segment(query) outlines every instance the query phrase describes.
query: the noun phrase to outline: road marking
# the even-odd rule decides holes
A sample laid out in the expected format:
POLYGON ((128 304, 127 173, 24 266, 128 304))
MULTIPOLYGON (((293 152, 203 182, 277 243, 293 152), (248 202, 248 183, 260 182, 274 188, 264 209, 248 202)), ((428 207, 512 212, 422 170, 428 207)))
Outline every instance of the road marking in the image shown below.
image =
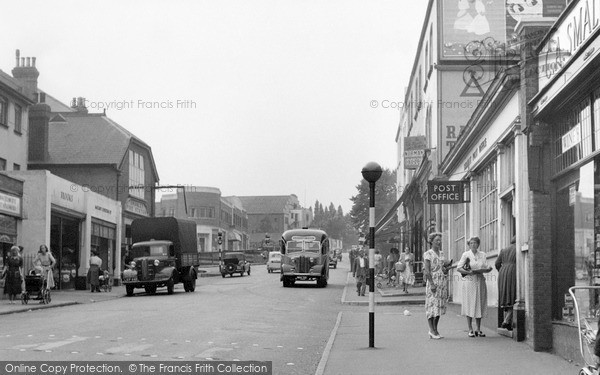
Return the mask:
POLYGON ((194 356, 194 357, 205 358, 214 358, 216 353, 222 351, 233 351, 233 349, 232 348, 228 348, 214 347, 215 348, 210 348, 194 356))
POLYGON ((152 344, 141 344, 129 343, 123 345, 106 349, 105 352, 111 354, 124 353, 128 353, 146 350, 147 349, 153 346, 152 344))
POLYGON ((36 350, 41 350, 54 349, 63 346, 87 340, 89 338, 85 337, 74 337, 62 341, 58 341, 49 343, 43 343, 39 346, 38 346, 36 350))
POLYGON ((325 348, 323 354, 316 371, 315 375, 323 375, 327 361, 337 334, 337 331, 340 325, 343 313, 341 310, 338 314, 336 322, 333 328, 325 348))

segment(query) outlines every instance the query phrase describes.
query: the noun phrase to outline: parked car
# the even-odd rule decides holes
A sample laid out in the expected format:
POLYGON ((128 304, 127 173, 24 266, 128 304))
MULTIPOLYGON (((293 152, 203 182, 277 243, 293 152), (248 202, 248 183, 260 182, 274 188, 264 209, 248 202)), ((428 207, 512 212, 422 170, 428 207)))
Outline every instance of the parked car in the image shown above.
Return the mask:
POLYGON ((228 274, 232 277, 234 273, 239 273, 241 277, 246 273, 250 276, 251 270, 250 263, 246 259, 245 253, 240 252, 231 252, 227 253, 224 253, 222 260, 219 266, 220 272, 223 278, 228 274))
POLYGON ((281 253, 279 252, 270 252, 268 255, 268 259, 266 264, 268 273, 271 273, 276 270, 281 272, 281 253))
POLYGON ((335 269, 337 268, 338 258, 334 251, 333 253, 332 253, 329 254, 329 267, 333 267, 335 269))

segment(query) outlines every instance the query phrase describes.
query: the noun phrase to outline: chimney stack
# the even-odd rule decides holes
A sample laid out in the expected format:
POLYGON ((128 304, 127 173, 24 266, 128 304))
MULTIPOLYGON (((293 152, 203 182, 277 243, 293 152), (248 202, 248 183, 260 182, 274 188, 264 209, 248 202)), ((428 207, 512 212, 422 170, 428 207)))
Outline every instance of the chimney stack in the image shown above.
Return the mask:
POLYGON ((71 104, 71 108, 75 109, 77 112, 88 113, 88 111, 85 105, 85 98, 83 97, 76 97, 78 98, 73 98, 71 104))
POLYGON ((24 89, 24 94, 31 98, 33 100, 35 99, 37 91, 37 80, 39 76, 39 72, 35 66, 35 57, 33 58, 29 57, 25 58, 20 56, 20 51, 16 49, 16 65, 12 72, 14 78, 17 79, 24 89), (33 60, 33 66, 31 63, 33 60))

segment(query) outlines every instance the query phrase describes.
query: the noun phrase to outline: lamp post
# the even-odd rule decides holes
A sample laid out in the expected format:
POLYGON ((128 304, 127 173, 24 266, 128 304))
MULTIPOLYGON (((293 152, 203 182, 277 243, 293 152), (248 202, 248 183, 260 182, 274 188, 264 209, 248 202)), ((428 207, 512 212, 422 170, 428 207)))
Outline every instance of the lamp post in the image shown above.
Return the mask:
POLYGON ((382 174, 382 168, 377 162, 368 162, 363 168, 361 172, 363 177, 369 184, 370 197, 369 200, 369 233, 368 237, 369 251, 369 277, 370 281, 369 286, 369 347, 374 348, 374 287, 375 283, 374 280, 375 276, 374 272, 375 220, 375 184, 382 174))

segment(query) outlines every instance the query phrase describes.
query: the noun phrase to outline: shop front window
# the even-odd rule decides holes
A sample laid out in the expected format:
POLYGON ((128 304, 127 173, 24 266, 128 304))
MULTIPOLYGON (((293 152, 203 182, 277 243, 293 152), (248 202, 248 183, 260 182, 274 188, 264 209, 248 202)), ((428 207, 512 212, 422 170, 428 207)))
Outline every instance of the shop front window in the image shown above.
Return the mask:
POLYGON ((60 289, 71 289, 75 288, 75 282, 79 265, 79 250, 80 222, 77 220, 53 215, 51 219, 50 244, 50 250, 57 262, 54 271, 55 285, 60 289))
MULTIPOLYGON (((554 310, 554 318, 560 320, 573 320, 573 312, 568 310, 570 306, 566 298, 570 286, 581 286, 600 285, 600 189, 595 187, 600 183, 597 162, 591 161, 580 168, 577 176, 562 184, 557 192, 557 202, 555 215, 556 241, 554 257, 555 270, 553 275, 557 285, 554 298, 556 302, 554 310)), ((583 313, 594 314, 598 306, 598 295, 592 291, 577 292, 578 302, 583 313)))

